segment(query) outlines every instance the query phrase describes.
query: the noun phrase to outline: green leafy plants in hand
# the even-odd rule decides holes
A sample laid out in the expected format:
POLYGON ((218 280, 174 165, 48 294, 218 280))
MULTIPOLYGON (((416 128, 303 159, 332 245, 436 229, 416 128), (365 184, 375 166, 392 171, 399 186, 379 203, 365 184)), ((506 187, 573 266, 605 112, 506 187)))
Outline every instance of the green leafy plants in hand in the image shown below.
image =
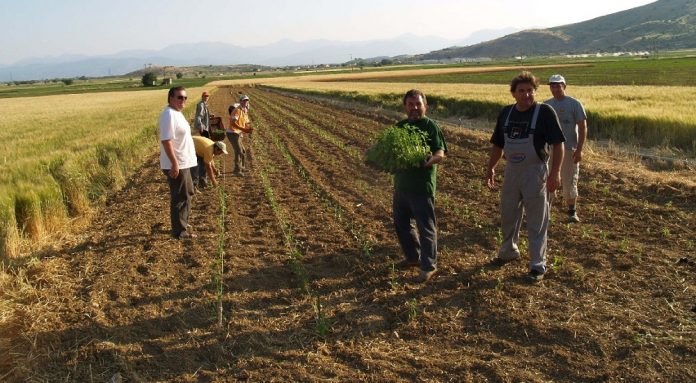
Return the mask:
POLYGON ((393 173, 404 169, 421 167, 430 153, 429 147, 427 144, 427 133, 422 131, 414 126, 407 124, 401 127, 393 126, 386 129, 377 135, 373 146, 369 148, 366 154, 366 162, 370 165, 387 172, 393 173))

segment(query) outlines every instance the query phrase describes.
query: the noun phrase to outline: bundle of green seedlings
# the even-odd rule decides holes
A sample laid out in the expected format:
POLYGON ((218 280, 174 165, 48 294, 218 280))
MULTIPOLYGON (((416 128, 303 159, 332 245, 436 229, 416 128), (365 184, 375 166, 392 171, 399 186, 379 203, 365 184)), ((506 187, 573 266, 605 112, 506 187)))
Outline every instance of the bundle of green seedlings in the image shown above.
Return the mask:
POLYGON ((379 133, 375 139, 375 143, 367 150, 366 157, 366 163, 379 169, 386 172, 394 173, 400 170, 422 166, 426 159, 430 154, 430 150, 427 144, 427 133, 410 124, 406 124, 402 127, 392 126, 379 133))

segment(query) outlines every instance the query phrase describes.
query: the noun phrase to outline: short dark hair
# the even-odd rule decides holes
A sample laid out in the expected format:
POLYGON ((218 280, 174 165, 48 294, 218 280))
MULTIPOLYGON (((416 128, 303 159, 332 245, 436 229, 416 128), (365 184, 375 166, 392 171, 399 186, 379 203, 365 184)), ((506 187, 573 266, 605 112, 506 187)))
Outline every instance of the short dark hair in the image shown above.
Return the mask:
POLYGON ((521 83, 528 83, 533 86, 534 90, 537 90, 539 84, 539 80, 529 71, 524 71, 514 78, 511 83, 510 88, 511 93, 515 93, 517 86, 521 83))
POLYGON ((426 106, 427 104, 427 100, 425 94, 421 91, 417 89, 412 89, 407 92, 406 93, 403 99, 403 104, 406 105, 407 99, 413 97, 418 97, 418 96, 422 97, 423 102, 426 106))
POLYGON ((176 92, 187 90, 182 86, 177 86, 169 89, 168 96, 168 101, 173 97, 176 92))

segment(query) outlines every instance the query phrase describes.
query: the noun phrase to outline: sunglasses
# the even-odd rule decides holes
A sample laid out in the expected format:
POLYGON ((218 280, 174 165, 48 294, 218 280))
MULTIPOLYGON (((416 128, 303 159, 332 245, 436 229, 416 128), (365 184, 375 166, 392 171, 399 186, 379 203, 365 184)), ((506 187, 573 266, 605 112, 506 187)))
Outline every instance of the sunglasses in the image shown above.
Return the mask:
POLYGON ((180 95, 175 97, 179 100, 187 100, 187 96, 184 96, 180 95))

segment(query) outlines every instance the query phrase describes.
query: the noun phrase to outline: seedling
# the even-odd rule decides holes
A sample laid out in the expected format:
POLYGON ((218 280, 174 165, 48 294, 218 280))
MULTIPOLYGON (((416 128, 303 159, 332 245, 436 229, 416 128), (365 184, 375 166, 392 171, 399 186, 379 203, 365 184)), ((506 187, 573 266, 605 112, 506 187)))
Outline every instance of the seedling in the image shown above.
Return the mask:
POLYGON ((412 322, 416 320, 418 316, 418 310, 417 301, 414 297, 413 299, 407 301, 405 305, 406 305, 407 311, 408 322, 412 322))
POLYGON ((397 279, 396 265, 392 262, 390 269, 390 280, 388 283, 393 291, 395 291, 399 290, 400 286, 400 285, 397 279))
POLYGON ((564 262, 564 258, 561 256, 554 256, 551 266, 551 268, 555 271, 559 269, 563 266, 564 262))
POLYGON ((665 238, 669 238, 671 235, 671 233, 669 229, 670 228, 664 227, 661 230, 661 235, 665 238))
POLYGON ((317 333, 322 337, 329 333, 331 325, 331 321, 328 319, 322 309, 322 305, 318 294, 314 303, 313 302, 313 307, 315 315, 315 324, 317 333))
POLYGON ((500 277, 498 277, 496 281, 495 290, 498 291, 502 291, 504 287, 504 283, 502 278, 500 277))
POLYGON ((620 251, 624 253, 628 253, 629 247, 629 242, 627 238, 623 238, 620 242, 619 245, 620 251))

